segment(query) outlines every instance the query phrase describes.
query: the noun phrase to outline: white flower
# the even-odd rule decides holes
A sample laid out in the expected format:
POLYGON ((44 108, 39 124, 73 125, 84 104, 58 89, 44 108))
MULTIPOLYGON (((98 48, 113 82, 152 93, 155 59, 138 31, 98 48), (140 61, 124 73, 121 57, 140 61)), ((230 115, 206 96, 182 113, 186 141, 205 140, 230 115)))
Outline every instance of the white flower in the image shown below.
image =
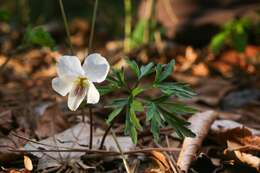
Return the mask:
POLYGON ((62 56, 59 60, 57 64, 57 72, 58 76, 52 80, 52 88, 61 95, 66 96, 69 92, 68 99, 68 106, 70 110, 74 111, 78 108, 82 101, 86 98, 87 103, 91 104, 95 104, 99 102, 100 96, 99 92, 94 85, 93 82, 99 83, 104 81, 109 71, 110 66, 106 59, 99 54, 95 53, 87 56, 82 67, 79 59, 75 56, 62 56))

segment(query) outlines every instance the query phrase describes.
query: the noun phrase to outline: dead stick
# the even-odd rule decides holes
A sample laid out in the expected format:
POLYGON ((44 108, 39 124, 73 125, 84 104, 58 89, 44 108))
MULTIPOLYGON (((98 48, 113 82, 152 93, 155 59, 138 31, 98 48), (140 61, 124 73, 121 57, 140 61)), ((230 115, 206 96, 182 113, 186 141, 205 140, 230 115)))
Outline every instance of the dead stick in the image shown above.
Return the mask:
MULTIPOLYGON (((82 149, 76 148, 74 149, 63 149, 55 150, 57 149, 40 150, 27 150, 19 149, 15 150, 13 149, 9 149, 9 151, 16 152, 83 152, 90 153, 103 154, 107 154, 111 156, 114 155, 120 155, 120 152, 110 151, 103 150, 99 150, 91 149, 92 150, 86 149, 82 149)), ((164 152, 162 151, 171 152, 176 152, 181 150, 179 148, 175 148, 171 147, 172 148, 150 148, 140 149, 129 151, 123 152, 123 154, 127 155, 139 153, 148 153, 152 151, 157 151, 164 152)))

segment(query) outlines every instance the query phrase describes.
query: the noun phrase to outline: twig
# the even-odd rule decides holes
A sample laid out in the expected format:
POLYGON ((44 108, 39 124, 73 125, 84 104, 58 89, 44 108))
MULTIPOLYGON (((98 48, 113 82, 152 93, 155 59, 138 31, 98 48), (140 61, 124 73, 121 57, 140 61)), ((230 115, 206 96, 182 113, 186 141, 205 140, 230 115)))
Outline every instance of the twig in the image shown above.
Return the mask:
POLYGON ((63 3, 63 1, 61 0, 59 0, 59 4, 61 11, 64 25, 68 40, 68 41, 70 48, 71 54, 74 54, 73 48, 70 37, 70 33, 68 25, 67 19, 64 8, 63 3))
MULTIPOLYGON (((79 137, 83 131, 83 130, 86 125, 85 121, 82 123, 84 123, 82 127, 78 133, 78 134, 75 135, 73 132, 74 131, 71 131, 73 136, 75 139, 75 140, 72 145, 71 147, 74 147, 76 143, 77 144, 79 143, 77 142, 79 137)), ((68 154, 67 159, 69 158, 71 154, 68 154)))
POLYGON ((126 159, 122 149, 120 146, 119 141, 118 143, 114 130, 113 132, 113 128, 112 130, 111 128, 112 136, 115 142, 117 147, 120 152, 124 165, 127 172, 128 173, 132 173, 132 171, 131 171, 126 159))
POLYGON ((90 121, 90 125, 89 140, 89 149, 92 149, 93 137, 93 114, 92 109, 93 108, 89 107, 89 111, 90 121))
MULTIPOLYGON (((105 153, 107 157, 108 156, 112 156, 119 155, 122 153, 113 151, 100 150, 90 149, 92 150, 79 148, 74 148, 72 149, 62 149, 58 150, 54 149, 44 150, 41 149, 37 150, 28 150, 16 149, 18 150, 13 149, 9 149, 9 151, 18 152, 82 152, 91 153, 102 154, 102 158, 103 157, 105 153)), ((140 153, 149 153, 152 151, 157 151, 164 152, 162 151, 171 152, 175 152, 180 151, 180 148, 147 148, 143 149, 139 149, 130 151, 123 152, 124 155, 128 155, 140 153)), ((65 148, 67 147, 62 147, 65 148)), ((53 145, 52 147, 54 147, 53 145)), ((60 148, 62 148, 61 146, 60 148)))
POLYGON ((85 123, 85 112, 83 107, 81 111, 82 117, 82 122, 85 123))
POLYGON ((88 54, 92 51, 92 47, 94 34, 96 19, 97 12, 98 6, 98 0, 95 0, 94 8, 93 12, 92 21, 90 35, 88 49, 88 54))
MULTIPOLYGON (((86 54, 88 54, 92 51, 92 47, 94 34, 96 19, 98 4, 98 0, 95 0, 94 8, 93 12, 92 21, 90 35, 89 41, 88 50, 86 54)), ((92 109, 93 108, 89 107, 90 124, 89 141, 89 149, 92 149, 93 137, 93 116, 92 109)))
POLYGON ((104 143, 107 136, 114 123, 114 121, 112 121, 108 128, 106 130, 102 138, 99 149, 103 149, 104 143))
MULTIPOLYGON (((176 169, 175 166, 177 167, 177 165, 174 165, 174 162, 173 162, 171 157, 170 156, 167 152, 162 152, 166 158, 168 163, 169 164, 162 162, 164 166, 168 167, 169 165, 169 170, 171 167, 171 170, 175 173, 180 173, 178 172, 177 171, 176 169)), ((156 146, 160 148, 162 148, 162 146, 160 144, 156 143, 155 144, 156 146)))
MULTIPOLYGON (((53 147, 54 148, 58 146, 47 144, 41 143, 30 139, 23 136, 17 135, 19 134, 12 133, 10 133, 16 137, 20 138, 25 140, 36 144, 45 146, 49 147, 53 147)), ((67 147, 59 146, 59 148, 64 148, 62 149, 70 150, 74 148, 67 147)), ((58 149, 57 151, 59 151, 58 149)))
MULTIPOLYGON (((173 169, 174 173, 179 173, 180 171, 178 168, 177 163, 175 159, 173 154, 171 153, 169 153, 169 157, 168 155, 170 162, 171 160, 172 166, 173 164, 173 169)), ((165 135, 165 136, 167 147, 170 147, 169 138, 168 140, 168 135, 165 135)))

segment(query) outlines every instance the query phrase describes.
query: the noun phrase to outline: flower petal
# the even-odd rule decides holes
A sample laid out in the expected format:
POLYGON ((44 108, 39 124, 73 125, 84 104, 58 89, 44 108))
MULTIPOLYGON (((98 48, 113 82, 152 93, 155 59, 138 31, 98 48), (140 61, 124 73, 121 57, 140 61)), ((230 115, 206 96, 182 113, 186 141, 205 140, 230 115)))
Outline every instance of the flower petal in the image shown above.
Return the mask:
POLYGON ((84 75, 84 71, 81 66, 81 64, 79 60, 76 56, 68 56, 64 55, 66 56, 61 56, 57 64, 57 72, 59 77, 64 77, 62 78, 71 77, 69 78, 81 75, 84 75))
POLYGON ((100 96, 100 95, 98 91, 92 82, 89 82, 89 86, 87 96, 87 103, 91 104, 95 104, 99 102, 100 96))
POLYGON ((85 74, 88 78, 89 80, 93 82, 97 82, 99 83, 104 81, 109 71, 110 66, 106 59, 99 54, 95 53, 93 54, 91 54, 88 56, 86 58, 83 65, 83 68, 85 72, 85 74))
POLYGON ((73 82, 68 81, 64 79, 62 79, 58 77, 57 77, 53 79, 52 82, 52 87, 54 90, 55 91, 58 93, 63 96, 67 95, 67 94, 72 88, 73 82))
POLYGON ((79 107, 81 103, 84 99, 87 94, 88 90, 88 88, 87 87, 77 86, 79 85, 74 85, 72 90, 70 92, 68 98, 68 106, 70 110, 74 111, 79 107))

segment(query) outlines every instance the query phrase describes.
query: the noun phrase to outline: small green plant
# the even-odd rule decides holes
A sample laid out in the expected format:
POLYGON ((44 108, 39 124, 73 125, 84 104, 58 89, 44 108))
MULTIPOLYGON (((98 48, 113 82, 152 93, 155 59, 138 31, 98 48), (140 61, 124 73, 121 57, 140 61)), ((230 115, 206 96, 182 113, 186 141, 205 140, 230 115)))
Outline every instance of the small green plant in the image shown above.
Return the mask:
POLYGON ((132 26, 132 1, 130 0, 124 0, 125 8, 125 32, 124 47, 124 51, 127 52, 141 45, 149 43, 149 42, 154 41, 154 34, 157 28, 156 29, 157 24, 155 19, 154 21, 154 12, 153 14, 154 8, 154 4, 153 0, 146 2, 150 5, 147 10, 149 11, 147 15, 140 17, 134 26, 132 26))
POLYGON ((141 45, 149 42, 154 40, 154 32, 156 28, 156 22, 152 20, 148 19, 140 19, 137 23, 130 38, 130 45, 131 49, 135 48, 141 45))
POLYGON ((249 32, 248 32, 252 25, 252 22, 247 18, 240 18, 242 19, 238 19, 227 22, 223 27, 221 31, 212 38, 210 45, 210 49, 212 50, 214 54, 218 54, 225 45, 227 45, 235 48, 237 51, 242 52, 244 51, 246 46, 248 42, 248 37, 249 32))
POLYGON ((6 10, 0 9, 0 22, 7 22, 8 21, 10 17, 10 13, 6 10))
POLYGON ((52 49, 54 48, 55 44, 55 42, 51 35, 42 27, 38 26, 33 28, 30 26, 26 29, 23 40, 22 47, 30 47, 35 45, 49 47, 52 49))
POLYGON ((197 112, 194 108, 188 106, 182 103, 172 101, 171 96, 175 96, 181 98, 190 98, 195 95, 195 94, 188 85, 176 82, 166 82, 166 80, 172 73, 175 62, 174 60, 165 65, 159 64, 156 65, 152 62, 146 65, 139 67, 135 61, 126 60, 128 63, 132 71, 136 77, 136 81, 130 81, 126 79, 124 69, 118 70, 112 69, 112 73, 107 78, 108 84, 99 88, 99 92, 104 95, 112 92, 116 92, 120 91, 125 93, 125 97, 115 99, 106 107, 114 109, 108 116, 107 123, 112 123, 115 118, 121 113, 125 113, 125 134, 130 134, 133 143, 137 143, 138 130, 142 131, 143 127, 137 115, 141 113, 146 113, 146 123, 150 122, 151 130, 155 140, 159 139, 160 128, 168 124, 173 128, 180 137, 188 136, 193 137, 194 133, 188 129, 189 122, 182 118, 181 115, 197 112), (141 80, 146 77, 155 73, 153 82, 146 84, 142 84, 141 80), (158 89, 161 94, 157 97, 151 98, 147 93, 152 89, 158 89))

